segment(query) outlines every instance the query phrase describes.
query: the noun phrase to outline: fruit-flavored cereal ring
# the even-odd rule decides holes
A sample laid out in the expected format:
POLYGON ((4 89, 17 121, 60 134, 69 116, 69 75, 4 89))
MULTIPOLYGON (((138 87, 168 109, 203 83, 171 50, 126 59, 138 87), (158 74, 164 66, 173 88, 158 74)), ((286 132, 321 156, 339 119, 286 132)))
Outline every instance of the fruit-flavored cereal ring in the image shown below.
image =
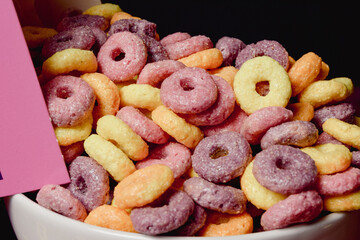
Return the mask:
POLYGON ((316 188, 320 195, 333 196, 337 196, 347 194, 354 191, 358 189, 360 185, 360 169, 354 167, 350 167, 342 172, 331 175, 319 175, 317 181, 316 188))
POLYGON ((91 7, 84 11, 83 14, 92 15, 98 15, 103 17, 108 20, 110 20, 115 13, 120 12, 122 11, 120 7, 118 5, 109 3, 102 3, 104 4, 99 4, 91 7))
POLYGON ((296 194, 291 195, 284 200, 274 205, 265 212, 261 217, 261 226, 266 230, 271 230, 283 228, 292 224, 299 223, 308 222, 316 218, 321 212, 323 208, 323 202, 320 196, 317 192, 312 190, 313 191, 307 191, 296 194))
POLYGON ((246 118, 243 123, 240 132, 247 140, 251 144, 259 144, 262 137, 270 128, 291 120, 294 114, 289 110, 283 107, 273 106, 268 106, 270 107, 265 107, 255 111, 246 118))
POLYGON ((134 163, 129 159, 125 153, 124 153, 112 143, 104 139, 100 136, 95 134, 91 134, 84 142, 84 146, 85 150, 88 155, 99 163, 110 174, 115 181, 120 181, 124 179, 124 178, 132 173, 136 170, 134 163))
POLYGON ((320 80, 325 80, 328 75, 330 70, 329 65, 322 61, 321 63, 321 67, 320 72, 316 78, 315 81, 320 80))
POLYGON ((267 210, 273 205, 282 200, 286 198, 286 195, 280 194, 272 191, 266 188, 259 183, 256 179, 253 174, 253 160, 246 168, 241 178, 241 187, 247 199, 255 206, 260 209, 267 210))
POLYGON ((170 142, 160 146, 158 146, 152 150, 149 156, 145 159, 136 163, 136 168, 139 169, 154 164, 162 164, 166 165, 172 169, 175 179, 181 176, 187 171, 188 171, 191 166, 191 153, 189 149, 183 145, 175 142, 170 142))
POLYGON ((276 41, 270 40, 264 40, 260 41, 255 44, 250 44, 240 51, 235 61, 235 67, 239 69, 240 69, 244 62, 245 62, 253 58, 255 58, 259 56, 266 56, 270 57, 275 60, 286 70, 288 69, 289 65, 289 61, 288 54, 286 50, 281 44, 276 41))
POLYGON ((341 103, 335 105, 325 106, 318 109, 314 112, 314 116, 313 121, 318 128, 321 129, 323 124, 326 120, 330 118, 334 118, 350 123, 354 123, 354 117, 356 110, 354 106, 352 104, 348 103, 341 103))
POLYGON ((297 103, 288 104, 287 108, 293 112, 293 118, 291 119, 295 120, 310 121, 313 119, 314 115, 314 107, 310 104, 306 102, 302 102, 302 103, 297 102, 297 103))
POLYGON ((90 50, 95 43, 95 37, 93 33, 89 27, 82 26, 65 31, 63 31, 48 39, 45 43, 42 49, 42 55, 45 60, 57 52, 70 48, 74 48, 86 50, 90 50))
POLYGON ((228 82, 222 78, 217 76, 212 76, 213 79, 216 85, 218 90, 218 94, 216 102, 212 106, 206 110, 202 112, 194 114, 180 114, 186 121, 197 126, 209 126, 216 125, 221 123, 230 116, 234 109, 235 105, 235 96, 232 88, 228 82))
POLYGON ((261 148, 265 149, 273 145, 289 145, 299 147, 306 147, 315 144, 318 138, 318 130, 314 124, 310 122, 298 120, 294 120, 296 121, 291 121, 283 123, 274 127, 270 128, 261 139, 261 148))
POLYGON ((114 206, 105 204, 103 205, 98 207, 91 211, 88 215, 84 221, 86 223, 97 226, 117 230, 128 232, 136 232, 131 221, 130 215, 124 210, 118 208, 114 206))
POLYGON ((22 29, 27 45, 30 48, 35 48, 43 46, 44 42, 48 39, 52 37, 57 34, 57 31, 51 28, 38 27, 34 26, 23 26, 22 29))
POLYGON ((115 22, 122 19, 127 19, 131 18, 133 19, 137 19, 141 20, 141 18, 133 16, 130 14, 126 12, 116 12, 112 17, 110 21, 111 26, 114 22, 115 22))
POLYGON ((234 110, 231 114, 226 120, 221 123, 217 125, 211 126, 205 126, 200 129, 204 132, 205 136, 209 136, 221 133, 227 131, 231 131, 240 133, 241 128, 245 120, 249 116, 237 105, 236 104, 234 110))
POLYGON ((156 32, 156 24, 148 21, 146 20, 134 19, 131 18, 127 19, 121 19, 115 22, 111 25, 109 30, 108 35, 111 36, 116 33, 126 31, 128 31, 132 33, 135 33, 147 35, 150 37, 155 38, 156 32))
POLYGON ((153 121, 147 117, 139 110, 131 106, 125 106, 117 112, 116 116, 126 123, 133 131, 145 140, 149 142, 157 144, 161 144, 166 143, 169 139, 169 135, 165 132, 157 125, 153 121))
POLYGON ((71 49, 66 49, 56 53, 49 58, 45 61, 42 66, 42 73, 45 78, 49 78, 53 77, 57 75, 69 73, 73 71, 78 71, 84 73, 89 73, 97 71, 98 65, 96 57, 92 51, 79 49, 69 48, 71 49))
POLYGON ((197 232, 204 226, 206 219, 207 215, 205 209, 200 206, 196 204, 195 205, 193 212, 189 217, 187 221, 179 228, 169 233, 169 235, 174 236, 172 235, 179 236, 193 236, 197 232))
POLYGON ((82 221, 86 218, 87 214, 86 210, 82 203, 75 197, 71 193, 69 190, 61 186, 52 184, 48 184, 43 186, 37 194, 36 199, 39 205, 40 205, 55 212, 73 219, 77 220, 82 221))
POLYGON ((316 143, 315 144, 315 145, 319 145, 329 143, 344 145, 348 147, 350 150, 350 146, 348 145, 343 144, 343 143, 336 139, 332 136, 325 132, 322 132, 319 136, 319 137, 316 143))
POLYGON ((147 63, 155 62, 159 61, 168 60, 169 58, 167 52, 160 42, 154 38, 144 34, 141 34, 137 33, 137 34, 143 41, 146 47, 148 52, 147 53, 148 57, 147 58, 147 63))
POLYGON ((322 126, 324 131, 343 143, 349 145, 358 149, 360 149, 360 127, 354 124, 347 123, 338 119, 334 118, 330 118, 326 120, 322 126))
POLYGON ((298 59, 288 72, 292 87, 292 96, 295 96, 299 94, 299 93, 313 82, 319 74, 320 72, 322 60, 319 56, 312 52, 308 52, 310 53, 305 54, 299 59, 298 59))
POLYGON ((109 199, 109 178, 108 174, 105 169, 92 158, 83 156, 80 156, 73 160, 68 169, 70 177, 70 183, 67 189, 69 189, 73 196, 80 200, 88 212, 89 212, 97 207, 106 203, 109 199))
POLYGON ((77 142, 85 140, 91 133, 92 129, 93 121, 93 119, 91 115, 89 117, 79 124, 74 126, 68 127, 54 127, 55 136, 56 136, 59 145, 62 146, 68 146, 77 142))
POLYGON ((360 190, 358 190, 344 195, 338 196, 326 197, 323 199, 324 203, 324 210, 332 212, 339 212, 350 211, 359 210, 360 208, 360 190))
POLYGON ((60 146, 61 152, 63 156, 64 161, 66 164, 70 164, 75 158, 81 155, 84 151, 83 141, 79 141, 77 142, 76 142, 67 146, 60 146))
POLYGON ((95 97, 93 89, 85 81, 80 78, 71 76, 58 76, 47 82, 43 89, 44 97, 52 123, 56 126, 64 127, 67 126, 76 126, 91 115, 95 101, 95 97))
POLYGON ((298 96, 299 102, 307 102, 314 106, 314 109, 324 105, 329 104, 336 103, 341 101, 347 98, 352 93, 348 86, 342 82, 333 79, 331 80, 321 80, 314 82, 304 89, 298 96))
POLYGON ((291 194, 298 193, 309 188, 315 183, 317 175, 317 169, 314 161, 310 156, 298 149, 293 147, 280 145, 274 145, 260 152, 255 156, 253 168, 253 172, 254 176, 259 183, 272 191, 282 194, 291 194))
POLYGON ((81 26, 96 27, 101 29, 104 31, 108 28, 109 24, 109 23, 105 18, 101 16, 95 15, 80 14, 80 15, 64 17, 59 23, 56 28, 58 32, 69 30, 69 29, 81 26))
POLYGON ((125 178, 115 187, 114 191, 114 195, 113 204, 121 209, 125 209, 144 206, 152 202, 160 196, 171 186, 174 181, 174 177, 172 171, 168 166, 160 164, 154 164, 141 169, 137 170, 130 175, 125 178))
POLYGON ((223 58, 223 66, 229 66, 234 65, 235 61, 236 58, 239 52, 246 47, 246 44, 244 43, 239 39, 231 37, 224 36, 218 40, 215 46, 215 47, 221 51, 223 58))
POLYGON ((160 89, 154 87, 147 84, 129 84, 129 85, 121 87, 120 92, 121 106, 132 106, 136 108, 143 108, 152 111, 159 106, 163 104, 162 103, 160 96, 160 89))
POLYGON ((247 200, 244 194, 240 189, 229 186, 218 185, 214 183, 206 181, 204 178, 197 177, 187 179, 184 183, 184 190, 196 203, 205 208, 217 211, 224 213, 235 214, 241 213, 245 211, 246 205, 247 200))
POLYGON ((237 235, 245 234, 253 232, 253 219, 249 213, 245 212, 238 214, 227 214, 214 211, 208 212, 208 213, 208 215, 204 227, 200 229, 197 235, 207 237, 217 237, 237 235))
POLYGON ((105 115, 98 120, 97 125, 96 132, 105 139, 111 141, 118 147, 127 155, 128 155, 130 159, 137 160, 141 160, 145 158, 148 154, 148 146, 146 142, 137 134, 131 129, 132 128, 119 118, 115 116, 111 115, 105 115))
POLYGON ((220 134, 207 137, 201 140, 195 149, 192 156, 192 165, 195 171, 203 178, 209 181, 217 183, 224 183, 230 181, 230 180, 242 175, 246 167, 252 158, 250 145, 241 134, 233 132, 225 132, 220 134))
POLYGON ((351 165, 355 167, 360 168, 360 151, 353 151, 352 154, 352 161, 351 165))
POLYGON ((177 41, 173 43, 169 44, 165 44, 164 46, 168 53, 170 59, 176 60, 179 59, 189 56, 194 53, 208 49, 213 47, 213 43, 212 43, 211 39, 203 35, 197 35, 199 36, 194 36, 181 41, 177 41))
POLYGON ((99 69, 103 73, 116 83, 133 79, 139 73, 146 63, 147 57, 147 50, 145 45, 139 36, 130 32, 121 32, 114 34, 103 44, 98 53, 98 57, 99 69), (120 60, 117 59, 120 57, 120 60))
POLYGON ((191 38, 191 35, 189 33, 183 32, 176 32, 171 34, 170 34, 161 39, 160 41, 163 46, 177 42, 178 42, 191 38))
POLYGON ((206 69, 214 69, 218 67, 222 64, 223 60, 222 56, 221 51, 216 48, 212 48, 204 50, 192 54, 186 57, 178 59, 178 61, 182 62, 184 64, 188 67, 196 67, 206 69))
POLYGON ((217 98, 218 90, 216 85, 211 75, 204 70, 199 68, 183 68, 171 75, 162 82, 160 90, 160 96, 162 103, 176 113, 182 113, 186 114, 197 113, 204 111, 214 104, 217 98))
POLYGON ((337 77, 339 78, 334 78, 330 80, 341 83, 345 85, 347 89, 347 94, 345 95, 350 96, 354 91, 354 86, 351 79, 346 77, 337 77))
POLYGON ((162 60, 164 61, 160 61, 146 64, 144 67, 141 71, 139 75, 136 83, 139 84, 148 84, 154 87, 160 87, 162 81, 168 77, 175 72, 181 69, 186 67, 184 64, 178 61, 172 60, 162 60))
POLYGON ((288 103, 291 96, 291 84, 287 73, 281 65, 279 65, 277 61, 267 56, 262 56, 251 59, 244 63, 236 75, 234 81, 234 91, 239 105, 246 113, 250 114, 261 108, 269 106, 280 106, 285 107, 288 103), (265 96, 259 95, 256 91, 256 84, 264 80, 268 81, 271 91, 265 96))
POLYGON ((194 209, 195 205, 191 198, 183 191, 178 191, 171 189, 166 192, 162 198, 158 200, 154 203, 149 205, 141 208, 136 208, 132 210, 130 216, 134 226, 135 230, 139 232, 144 234, 155 235, 165 233, 176 229, 185 224, 189 217, 192 213, 194 209))
POLYGON ((96 55, 99 51, 102 45, 106 42, 107 38, 107 36, 105 32, 99 28, 91 27, 93 28, 90 28, 95 38, 95 42, 91 49, 96 55))
POLYGON ((188 123, 182 118, 177 115, 169 109, 162 105, 157 107, 156 109, 152 111, 152 118, 154 122, 158 125, 166 132, 171 136, 175 138, 175 140, 193 150, 199 142, 203 137, 202 131, 197 127, 193 125, 188 123))
POLYGON ((96 123, 98 119, 105 115, 115 115, 119 109, 120 103, 120 95, 119 91, 117 87, 106 75, 99 73, 89 73, 79 76, 92 87, 94 91, 96 99, 96 103, 93 110, 93 115, 94 123, 96 123))
POLYGON ((343 171, 347 169, 351 165, 352 156, 350 150, 346 146, 337 144, 328 143, 326 144, 318 145, 311 147, 302 148, 301 151, 307 154, 314 160, 319 174, 331 174, 343 171))
POLYGON ((233 86, 234 79, 236 74, 238 71, 238 69, 232 66, 225 66, 220 68, 209 70, 208 72, 211 74, 222 77, 223 78, 232 86, 233 86))

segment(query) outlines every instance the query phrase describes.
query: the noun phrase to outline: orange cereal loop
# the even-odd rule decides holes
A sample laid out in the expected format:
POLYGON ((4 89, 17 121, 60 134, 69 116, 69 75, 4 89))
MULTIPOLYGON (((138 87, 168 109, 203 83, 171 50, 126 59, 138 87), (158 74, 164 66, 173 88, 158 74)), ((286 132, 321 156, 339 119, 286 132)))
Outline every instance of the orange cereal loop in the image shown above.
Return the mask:
POLYGON ((147 84, 129 84, 131 85, 124 86, 120 88, 121 107, 122 106, 132 106, 136 108, 143 108, 151 111, 162 104, 160 97, 160 89, 147 84))
POLYGON ((311 121, 313 119, 314 115, 314 107, 310 104, 306 102, 301 102, 303 103, 296 103, 290 104, 286 107, 293 112, 293 120, 311 121))
POLYGON ((211 74, 222 77, 224 79, 232 86, 233 86, 234 79, 236 74, 238 71, 238 69, 233 66, 227 66, 223 67, 207 71, 211 74))
POLYGON ((69 73, 73 71, 78 71, 83 73, 96 72, 98 66, 96 57, 93 52, 89 50, 85 50, 70 48, 71 49, 66 49, 58 52, 53 55, 44 62, 42 68, 42 72, 43 76, 47 78, 51 78, 57 75, 69 73))
POLYGON ((96 98, 97 105, 96 103, 93 110, 94 127, 96 126, 97 120, 103 116, 108 115, 115 115, 119 109, 120 103, 120 94, 118 89, 115 83, 109 79, 106 75, 99 73, 87 73, 79 76, 84 80, 93 88, 96 98))
POLYGON ((119 118, 115 116, 111 115, 107 115, 102 117, 98 120, 97 125, 96 132, 105 139, 110 141, 123 151, 129 158, 136 161, 144 159, 148 154, 149 148, 146 142, 137 134, 124 122, 119 118))
POLYGON ((115 13, 112 17, 110 21, 110 24, 112 24, 117 21, 123 19, 137 19, 141 20, 141 18, 132 16, 132 15, 126 12, 119 12, 115 13))
POLYGON ((98 15, 103 17, 108 20, 110 20, 113 16, 115 13, 120 12, 122 11, 120 7, 118 5, 109 3, 104 3, 102 4, 96 5, 91 7, 83 12, 83 14, 92 15, 98 15))
POLYGON ((321 64, 321 68, 319 73, 315 80, 315 81, 319 80, 323 80, 326 79, 327 75, 328 76, 330 70, 329 65, 322 61, 321 64))
POLYGON ((33 26, 23 26, 22 29, 26 42, 29 48, 34 48, 41 47, 47 39, 57 34, 57 33, 56 29, 33 26))
POLYGON ((322 59, 319 56, 312 52, 308 52, 310 53, 305 54, 299 59, 297 60, 291 68, 288 73, 291 82, 292 88, 292 96, 296 96, 297 95, 314 81, 320 72, 322 59))
POLYGON ((101 165, 102 165, 107 172, 111 175, 114 180, 119 182, 132 173, 136 170, 134 163, 127 157, 128 156, 113 144, 100 136, 95 134, 91 134, 84 142, 84 147, 87 154, 101 165))
POLYGON ((239 214, 228 214, 212 211, 207 211, 207 218, 204 227, 200 229, 197 235, 201 236, 210 237, 216 237, 229 236, 245 234, 251 233, 253 230, 253 219, 250 214, 246 212, 239 214))
POLYGON ((188 67, 197 67, 205 69, 214 69, 218 67, 222 64, 223 60, 222 54, 221 51, 216 48, 211 48, 209 49, 203 50, 192 54, 189 56, 183 58, 177 59, 184 64, 188 67))
POLYGON ((152 113, 152 120, 171 136, 175 138, 178 142, 183 144, 189 148, 193 150, 204 136, 201 130, 197 127, 193 125, 188 123, 182 118, 177 115, 172 111, 163 105, 161 105, 155 109, 152 113))
POLYGON ((323 200, 324 206, 324 210, 332 212, 337 212, 350 211, 359 210, 360 208, 360 190, 347 194, 339 196, 329 197, 325 197, 323 200))
POLYGON ((89 224, 101 227, 117 230, 128 232, 136 232, 133 226, 131 219, 129 215, 126 211, 110 205, 102 205, 92 210, 88 215, 84 222, 89 224))
POLYGON ((118 183, 114 190, 114 195, 113 204, 121 209, 125 209, 143 206, 152 202, 165 192, 173 183, 175 179, 174 178, 172 170, 168 166, 160 164, 154 164, 143 168, 139 169, 118 183))

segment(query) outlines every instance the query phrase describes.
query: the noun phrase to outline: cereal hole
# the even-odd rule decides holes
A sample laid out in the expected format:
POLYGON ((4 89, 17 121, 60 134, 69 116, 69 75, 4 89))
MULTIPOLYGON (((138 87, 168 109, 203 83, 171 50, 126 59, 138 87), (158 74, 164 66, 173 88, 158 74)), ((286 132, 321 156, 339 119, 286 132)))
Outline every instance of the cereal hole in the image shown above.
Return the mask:
POLYGON ((112 59, 115 61, 120 61, 124 59, 125 57, 125 53, 121 51, 121 50, 117 48, 118 49, 113 50, 112 55, 112 59))
POLYGON ((228 154, 228 149, 220 147, 215 147, 210 153, 210 157, 211 159, 215 159, 229 155, 228 154))
POLYGON ((181 88, 185 91, 190 91, 194 89, 193 83, 192 83, 191 79, 187 78, 182 79, 180 80, 180 84, 181 88))
POLYGON ((270 89, 269 81, 261 81, 257 83, 256 84, 256 92, 261 96, 265 96, 269 93, 270 89))
POLYGON ((77 178, 76 183, 76 189, 80 192, 84 194, 87 190, 87 186, 85 181, 83 177, 81 176, 77 178))
POLYGON ((64 87, 60 87, 56 89, 56 97, 63 99, 66 99, 72 96, 73 93, 71 89, 67 86, 62 86, 64 87))
POLYGON ((285 160, 281 158, 280 158, 276 160, 275 164, 278 169, 286 169, 288 165, 288 161, 285 160))

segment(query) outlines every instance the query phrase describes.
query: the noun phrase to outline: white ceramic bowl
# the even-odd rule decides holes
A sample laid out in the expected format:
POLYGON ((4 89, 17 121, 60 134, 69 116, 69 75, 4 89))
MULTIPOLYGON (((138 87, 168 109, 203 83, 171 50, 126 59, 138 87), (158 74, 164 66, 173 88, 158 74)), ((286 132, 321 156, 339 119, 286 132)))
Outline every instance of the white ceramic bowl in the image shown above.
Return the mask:
MULTIPOLYGON (((165 236, 159 237, 146 236, 140 234, 117 231, 94 226, 77 221, 60 215, 42 207, 21 193, 4 199, 12 225, 19 240, 63 240, 67 239, 78 240, 110 240, 129 239, 146 240, 159 238, 163 240, 176 240, 189 239, 188 237, 169 237, 165 236)), ((243 235, 224 237, 220 239, 233 240, 283 240, 287 239, 318 240, 324 239, 329 240, 337 240, 344 239, 351 240, 360 239, 360 230, 358 226, 360 221, 360 211, 346 213, 332 213, 310 224, 302 224, 284 229, 243 235)), ((200 237, 192 237, 191 239, 198 239, 207 240, 216 238, 200 237)))

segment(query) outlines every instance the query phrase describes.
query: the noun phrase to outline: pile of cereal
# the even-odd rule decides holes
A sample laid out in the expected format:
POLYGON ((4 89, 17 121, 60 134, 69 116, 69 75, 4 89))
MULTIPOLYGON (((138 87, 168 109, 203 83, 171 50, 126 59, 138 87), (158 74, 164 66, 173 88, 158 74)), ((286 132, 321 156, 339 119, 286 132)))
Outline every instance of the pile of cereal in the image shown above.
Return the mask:
POLYGON ((33 55, 34 63, 41 67, 39 78, 51 120, 71 178, 71 183, 65 186, 47 184, 38 193, 36 199, 39 204, 55 212, 86 223, 118 230, 153 235, 217 236, 234 235, 284 228, 290 225, 311 221, 318 218, 321 213, 360 210, 360 120, 355 115, 355 107, 345 100, 353 93, 354 87, 350 78, 343 77, 326 80, 330 67, 312 51, 295 61, 280 43, 268 39, 247 45, 237 38, 223 37, 214 45, 210 38, 202 35, 192 36, 184 32, 176 32, 164 37, 159 37, 156 24, 124 12, 115 4, 100 4, 84 12, 68 11, 55 30, 37 27, 23 27, 24 34, 33 55))

